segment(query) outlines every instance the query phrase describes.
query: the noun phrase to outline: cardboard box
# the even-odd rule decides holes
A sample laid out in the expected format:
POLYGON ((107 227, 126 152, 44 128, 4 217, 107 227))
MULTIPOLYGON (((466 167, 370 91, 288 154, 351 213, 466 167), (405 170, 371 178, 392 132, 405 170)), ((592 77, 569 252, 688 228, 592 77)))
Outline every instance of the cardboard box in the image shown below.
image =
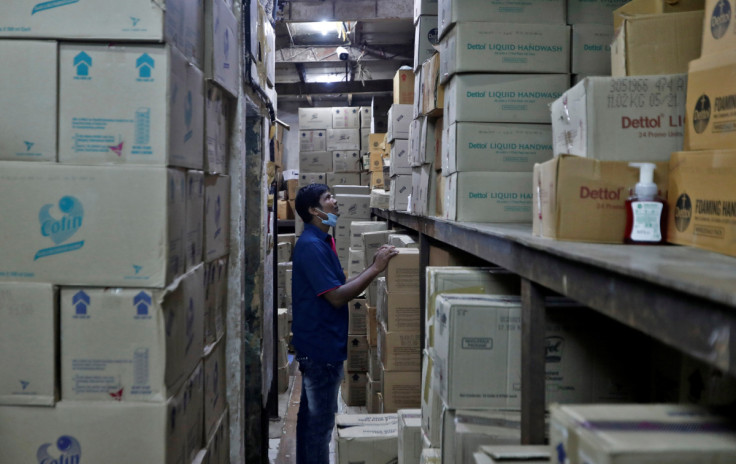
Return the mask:
POLYGON ((422 110, 423 106, 422 97, 423 99, 422 90, 423 84, 421 70, 421 66, 414 72, 414 95, 416 96, 412 104, 412 118, 415 119, 419 118, 422 114, 422 110))
POLYGON ((524 445, 516 446, 495 446, 481 445, 477 452, 473 454, 476 464, 500 464, 506 462, 520 460, 526 463, 533 464, 545 464, 550 462, 551 454, 548 446, 543 446, 524 445))
MULTIPOLYGON (((367 186, 359 185, 341 184, 331 185, 331 190, 334 195, 370 195, 370 188, 367 186)), ((353 176, 346 176, 346 180, 347 179, 353 176)))
POLYGON ((734 9, 732 5, 714 0, 705 0, 705 14, 702 39, 702 56, 733 50, 732 41, 733 37, 736 32, 736 21, 734 9))
POLYGON ((440 81, 444 84, 456 73, 478 72, 529 73, 568 73, 570 68, 570 27, 563 24, 531 24, 479 22, 475 19, 471 22, 460 22, 445 36, 440 44, 440 81))
MULTIPOLYGON (((382 377, 382 368, 378 354, 377 346, 372 344, 369 348, 369 366, 368 373, 371 380, 380 381, 382 377)), ((375 308, 372 313, 374 322, 376 321, 375 308)), ((380 384, 378 390, 380 392, 380 384)))
POLYGON ((58 310, 57 291, 51 284, 14 283, 0 283, 0 352, 4 353, 0 360, 0 371, 4 373, 0 379, 0 405, 53 406, 58 397, 58 372, 56 360, 58 355, 58 310))
POLYGON ((337 428, 343 428, 359 426, 373 426, 394 425, 398 424, 398 416, 395 413, 391 414, 337 414, 335 418, 337 428))
POLYGON ((421 409, 401 409, 397 411, 398 419, 398 444, 399 458, 398 462, 403 464, 418 463, 420 458, 423 445, 421 426, 421 409))
POLYGON ((411 174, 411 165, 409 161, 409 144, 408 140, 400 139, 396 139, 391 143, 390 156, 390 161, 389 172, 391 176, 411 174))
POLYGON ((413 110, 411 104, 395 104, 390 107, 388 114, 388 124, 387 141, 391 142, 395 139, 403 139, 408 140, 409 136, 409 130, 410 124, 413 119, 413 110))
POLYGON ((353 173, 362 171, 362 162, 359 150, 350 150, 342 151, 332 151, 333 161, 333 169, 335 173, 353 173))
POLYGON ((324 173, 333 171, 333 153, 328 151, 324 151, 320 152, 299 152, 299 169, 300 173, 324 173))
POLYGON ((71 285, 99 285, 106 286, 137 285, 143 287, 163 287, 184 271, 185 192, 185 175, 183 171, 162 168, 122 167, 117 168, 69 166, 19 162, 5 162, 0 173, 0 196, 5 200, 0 207, 0 217, 13 217, 4 230, 5 244, 0 251, 0 281, 37 281, 71 285))
POLYGON ((409 207, 411 193, 412 193, 412 175, 397 175, 391 178, 391 189, 389 193, 389 209, 393 211, 407 211, 409 207))
POLYGON ((670 174, 668 204, 669 203, 667 240, 673 243, 698 247, 730 255, 736 257, 736 249, 733 245, 736 232, 736 213, 734 209, 736 202, 736 195, 731 180, 736 168, 736 152, 732 150, 716 151, 686 152, 673 153, 670 163, 670 174))
POLYGON ((358 462, 368 464, 383 464, 389 462, 395 462, 398 458, 397 422, 392 424, 344 427, 337 427, 337 454, 336 459, 338 464, 348 464, 358 462))
MULTIPOLYGON (((414 372, 418 382, 419 380, 421 368, 421 338, 419 333, 391 332, 387 332, 386 327, 379 323, 378 326, 378 353, 383 367, 384 391, 384 401, 386 401, 385 376, 388 371, 414 372)), ((401 407, 419 407, 419 393, 417 390, 417 405, 398 406, 401 407)))
POLYGON ((348 333, 351 335, 367 335, 367 322, 368 308, 366 300, 362 298, 352 300, 348 305, 349 311, 349 320, 348 333))
POLYGON ((452 27, 456 23, 462 21, 474 21, 507 23, 565 24, 566 20, 565 2, 561 0, 545 0, 533 2, 527 2, 516 0, 495 0, 491 3, 481 0, 440 0, 438 9, 440 37, 444 36, 452 27))
MULTIPOLYGON (((639 181, 638 169, 629 167, 627 162, 600 161, 564 155, 535 167, 533 184, 535 187, 533 193, 533 235, 562 240, 566 240, 603 243, 623 243, 626 223, 625 202, 629 195, 630 189, 639 181)), ((667 163, 659 162, 655 170, 654 179, 660 189, 661 195, 665 197, 668 186, 667 163)))
POLYGON ((230 121, 229 116, 230 109, 228 101, 220 87, 208 81, 206 83, 205 106, 205 124, 204 129, 205 147, 204 170, 211 174, 228 174, 228 151, 230 131, 229 128, 230 121))
POLYGON ((432 169, 439 169, 442 165, 434 166, 436 155, 435 150, 437 149, 435 137, 436 129, 437 120, 426 116, 423 121, 420 140, 418 161, 423 165, 433 165, 432 169))
POLYGON ((370 151, 370 136, 369 129, 361 128, 360 133, 361 140, 360 145, 360 151, 361 155, 367 155, 370 151))
POLYGON ((366 406, 367 381, 367 374, 364 372, 346 372, 341 385, 342 398, 346 405, 353 407, 366 406))
POLYGON ((568 91, 551 105, 554 154, 571 154, 608 161, 663 161, 669 159, 670 153, 679 150, 683 143, 685 108, 683 104, 688 77, 682 74, 673 75, 612 78, 608 77, 588 77, 568 91))
POLYGON ((673 2, 666 0, 631 0, 613 11, 613 24, 614 30, 618 30, 622 26, 626 19, 639 15, 658 15, 703 10, 705 6, 705 0, 680 0, 673 2))
POLYGON ((422 422, 422 431, 426 439, 431 447, 438 448, 441 446, 441 432, 443 404, 439 394, 439 377, 434 375, 434 367, 433 350, 424 350, 423 356, 422 379, 422 396, 421 400, 422 422))
POLYGON ((681 404, 631 405, 610 406, 604 405, 559 405, 551 408, 550 447, 568 456, 570 464, 582 464, 584 459, 590 462, 614 462, 618 460, 633 462, 697 462, 720 461, 727 462, 736 458, 733 432, 721 432, 726 423, 726 418, 714 415, 697 406, 681 404), (624 423, 634 425, 623 429, 614 427, 624 423), (658 424, 654 429, 643 424, 658 424), (579 424, 596 424, 591 427, 584 427, 579 424), (691 432, 683 434, 679 431, 687 429, 691 432))
MULTIPOLYGON (((441 459, 441 449, 437 448, 427 448, 425 447, 422 451, 420 458, 419 464, 441 464, 442 460, 441 459)), ((426 446, 426 439, 425 444, 426 446)))
POLYGON ((59 48, 60 71, 59 94, 59 162, 71 164, 127 164, 170 165, 196 169, 203 169, 204 125, 204 80, 202 72, 173 47, 157 45, 121 45, 64 43, 59 48))
POLYGON ((703 10, 677 13, 657 14, 626 14, 618 29, 611 49, 611 70, 613 76, 633 76, 683 73, 687 72, 689 62, 700 57, 703 20, 703 10))
POLYGON ((328 151, 327 146, 327 134, 326 130, 303 130, 299 132, 299 148, 300 152, 323 152, 328 151))
POLYGON ((613 11, 629 2, 629 0, 568 0, 567 5, 567 20, 568 24, 590 23, 607 25, 612 23, 613 11))
POLYGON ((387 292, 385 282, 382 284, 379 280, 377 298, 378 298, 377 313, 378 321, 385 326, 387 331, 392 332, 419 333, 421 329, 421 322, 419 292, 403 293, 391 293, 387 292))
POLYGON ((414 372, 398 371, 394 372, 384 371, 382 381, 382 388, 381 395, 383 400, 382 411, 387 412, 395 412, 401 409, 414 409, 420 407, 421 385, 421 376, 419 371, 414 372))
POLYGON ((444 104, 444 84, 440 84, 440 55, 436 54, 422 64, 422 70, 423 81, 422 94, 422 113, 428 116, 437 117, 442 115, 444 104))
MULTIPOLYGON (((374 259, 375 254, 380 247, 388 243, 388 236, 391 231, 385 230, 384 231, 370 232, 365 232, 361 234, 363 239, 364 261, 372 263, 374 259)), ((381 275, 385 275, 385 271, 381 275)), ((375 304, 371 305, 375 307, 375 304)))
POLYGON ((611 42, 613 41, 614 31, 612 26, 597 24, 576 24, 572 26, 572 73, 599 76, 607 76, 611 75, 611 42))
MULTIPOLYGON (((366 328, 369 346, 372 348, 377 348, 378 339, 378 334, 377 311, 376 307, 369 304, 367 308, 366 328)), ((367 298, 367 303, 370 303, 370 298, 367 298)), ((372 299, 375 300, 375 295, 372 299)), ((376 284, 371 284, 374 285, 374 289, 376 284)))
POLYGON ((445 87, 445 114, 444 123, 446 128, 456 122, 494 122, 549 123, 549 104, 558 99, 569 86, 569 76, 565 74, 529 74, 525 75, 513 74, 469 74, 454 76, 445 87))
MULTIPOLYGON (((415 72, 421 70, 423 63, 438 51, 434 48, 439 44, 438 25, 438 17, 435 15, 422 15, 415 22, 414 55, 414 66, 413 68, 415 72)), ((416 89, 416 75, 415 78, 415 87, 414 94, 415 100, 418 95, 416 89)))
MULTIPOLYGON (((367 232, 386 231, 387 229, 387 223, 382 221, 356 221, 351 224, 351 236, 350 247, 357 250, 363 250, 364 243, 362 234, 367 232)), ((366 261, 364 257, 363 262, 367 265, 373 261, 366 261)))
MULTIPOLYGON (((419 279, 420 261, 419 250, 415 248, 398 248, 398 253, 390 260, 386 270, 387 292, 403 292, 416 293, 419 288, 419 279)), ((365 233, 364 237, 369 235, 365 233)))
POLYGON ((408 144, 408 161, 411 168, 421 166, 420 155, 419 148, 421 143, 422 135, 422 128, 426 117, 420 116, 411 122, 410 126, 408 144))
POLYGON ((371 123, 373 114, 371 106, 364 106, 360 108, 360 125, 361 129, 366 129, 366 132, 370 132, 371 123))
MULTIPOLYGON (((322 184, 326 184, 326 174, 321 172, 319 173, 302 173, 299 175, 298 186, 300 188, 315 183, 322 184)), ((289 184, 290 188, 293 184, 289 184)), ((289 195, 291 199, 291 191, 289 195)), ((293 197, 296 198, 296 193, 293 197)))
POLYGON ((332 127, 332 108, 299 108, 298 123, 300 130, 325 130, 332 127))
POLYGON ((384 141, 386 137, 386 133, 369 133, 369 152, 379 151, 383 151, 385 147, 384 146, 384 141))
POLYGON ((364 260, 364 254, 362 249, 357 249, 349 248, 348 278, 356 277, 366 269, 366 266, 364 260))
POLYGON ((338 206, 341 218, 350 219, 370 219, 370 195, 340 195, 337 199, 338 206))
MULTIPOLYGON (((389 209, 390 205, 390 193, 380 188, 383 184, 383 178, 381 174, 379 185, 371 191, 371 208, 385 209, 389 209)), ((377 173, 371 173, 371 182, 378 180, 377 173)))
POLYGON ((393 104, 404 104, 411 105, 414 100, 414 76, 413 72, 410 68, 406 67, 406 69, 399 69, 393 79, 393 104))
POLYGON ((419 244, 416 242, 412 236, 404 234, 393 233, 389 235, 389 245, 398 248, 419 248, 419 244))
POLYGON ((204 436, 209 436, 216 431, 216 427, 222 415, 225 411, 227 403, 226 390, 225 339, 222 339, 205 354, 203 359, 204 379, 204 436))
POLYGON ((521 420, 519 411, 489 410, 459 410, 445 409, 442 414, 442 433, 441 446, 443 462, 472 462, 472 455, 483 445, 503 446, 521 445, 521 420))
POLYGON ((240 69, 239 59, 240 51, 238 38, 240 33, 237 20, 232 9, 225 0, 214 0, 205 3, 205 54, 205 63, 203 67, 206 78, 213 80, 223 87, 232 96, 237 97, 239 85, 240 69))
POLYGON ((0 107, 14 109, 0 114, 0 160, 37 161, 48 161, 55 162, 57 158, 57 113, 58 49, 56 41, 15 41, 5 40, 0 42, 0 60, 5 64, 0 71, 0 82, 4 83, 0 91, 0 107))
POLYGON ((227 176, 219 176, 205 175, 205 244, 204 249, 205 257, 205 261, 209 262, 215 259, 225 256, 229 251, 230 201, 230 178, 227 176))
POLYGON ((291 286, 291 282, 287 278, 287 271, 293 269, 293 262, 285 262, 283 263, 278 263, 277 268, 277 280, 279 288, 286 288, 291 286))
POLYGON ((375 414, 379 413, 378 396, 381 392, 381 380, 373 380, 369 372, 366 385, 366 407, 367 411, 371 414, 375 414))
POLYGON ((358 129, 361 127, 360 112, 360 107, 334 107, 331 109, 332 113, 332 125, 328 128, 337 129, 358 129))
POLYGON ((425 15, 438 15, 438 0, 414 0, 414 8, 413 12, 414 24, 416 24, 420 16, 425 15))
POLYGON ((290 206, 290 202, 286 200, 277 200, 277 215, 278 219, 282 219, 286 220, 294 218, 294 213, 290 206))
POLYGON ((204 229, 205 179, 204 173, 200 171, 188 170, 186 174, 186 227, 184 249, 187 272, 203 261, 204 229))
POLYGON ((229 428, 228 411, 226 410, 219 420, 214 433, 207 438, 206 449, 210 464, 229 464, 229 428))
POLYGON ((335 151, 342 150, 347 151, 349 150, 360 151, 360 129, 327 129, 327 141, 326 146, 328 151, 335 151))
POLYGON ((456 172, 488 171, 503 172, 531 172, 535 164, 549 160, 553 157, 552 132, 550 125, 510 124, 456 123, 448 127, 446 148, 443 152, 442 163, 442 173, 446 176, 456 172))
POLYGON ((224 328, 222 318, 218 313, 218 308, 217 261, 204 264, 204 280, 203 284, 204 298, 204 342, 205 350, 210 345, 214 344, 224 332, 224 328))
POLYGON ((451 220, 473 222, 530 222, 532 210, 532 172, 458 172, 447 177, 445 186, 444 217, 451 220))

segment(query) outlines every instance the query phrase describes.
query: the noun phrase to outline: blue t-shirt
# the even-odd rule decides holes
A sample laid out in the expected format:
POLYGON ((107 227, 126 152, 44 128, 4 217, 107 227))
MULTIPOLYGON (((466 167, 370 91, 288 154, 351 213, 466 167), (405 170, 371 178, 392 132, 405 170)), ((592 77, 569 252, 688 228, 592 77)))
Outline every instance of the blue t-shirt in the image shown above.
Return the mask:
POLYGON ((345 275, 336 253, 333 249, 330 236, 312 224, 306 224, 303 232, 295 245, 292 262, 292 311, 293 315, 292 328, 292 343, 298 354, 323 362, 341 362, 347 359, 348 309, 347 304, 336 309, 321 295, 344 284, 346 280, 345 275))

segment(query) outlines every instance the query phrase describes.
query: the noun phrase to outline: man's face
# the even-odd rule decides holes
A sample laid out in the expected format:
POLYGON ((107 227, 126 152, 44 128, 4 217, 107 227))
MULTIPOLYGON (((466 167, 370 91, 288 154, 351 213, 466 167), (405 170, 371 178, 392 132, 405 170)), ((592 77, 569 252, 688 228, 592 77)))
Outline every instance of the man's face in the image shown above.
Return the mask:
POLYGON ((339 210, 336 198, 330 191, 326 191, 321 195, 319 203, 320 203, 320 209, 325 213, 329 213, 338 214, 339 210))

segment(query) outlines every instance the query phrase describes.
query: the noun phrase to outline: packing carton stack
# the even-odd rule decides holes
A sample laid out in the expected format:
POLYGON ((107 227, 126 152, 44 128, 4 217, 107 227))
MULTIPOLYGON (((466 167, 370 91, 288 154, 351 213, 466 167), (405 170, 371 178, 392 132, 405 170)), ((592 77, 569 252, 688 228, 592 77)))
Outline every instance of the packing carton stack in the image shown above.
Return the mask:
POLYGON ((344 368, 345 373, 341 387, 342 395, 345 404, 349 406, 365 406, 367 389, 369 364, 369 343, 367 333, 367 319, 368 313, 366 299, 360 298, 351 301, 348 305, 349 313, 349 318, 347 352, 347 358, 344 368))
POLYGON ((407 211, 411 192, 411 175, 412 171, 409 157, 409 137, 410 127, 413 119, 414 83, 413 75, 409 69, 401 68, 394 79, 394 102, 388 113, 388 120, 389 124, 386 138, 389 144, 389 161, 388 172, 390 179, 389 191, 390 195, 389 209, 397 211, 407 211), (403 79, 411 73, 412 78, 410 83, 403 79), (411 83, 411 90, 407 89, 411 83))
POLYGON ((357 415, 337 414, 336 419, 337 434, 336 455, 336 463, 345 464, 360 462, 375 464, 390 462, 396 462, 401 459, 399 455, 399 419, 397 414, 371 414, 357 415))
POLYGON ((604 1, 569 0, 567 4, 567 22, 570 26, 572 34, 571 49, 571 71, 575 83, 589 76, 611 76, 611 46, 614 36, 613 14, 614 10, 629 2, 624 0, 604 1))
POLYGON ((0 23, 0 56, 8 67, 0 72, 0 105, 16 109, 12 118, 0 115, 0 190, 4 199, 0 216, 14 218, 0 253, 0 319, 4 360, 0 365, 0 423, 3 461, 23 462, 32 460, 78 462, 83 448, 86 461, 109 462, 136 449, 136 459, 147 462, 192 462, 197 455, 215 455, 212 443, 221 443, 225 457, 227 416, 224 338, 228 280, 230 185, 227 162, 231 98, 238 93, 239 50, 237 44, 237 22, 229 4, 223 1, 203 3, 171 0, 165 8, 93 2, 83 6, 60 2, 38 4, 31 16, 24 1, 6 3, 0 23), (110 443, 110 435, 126 435, 122 443, 110 443))

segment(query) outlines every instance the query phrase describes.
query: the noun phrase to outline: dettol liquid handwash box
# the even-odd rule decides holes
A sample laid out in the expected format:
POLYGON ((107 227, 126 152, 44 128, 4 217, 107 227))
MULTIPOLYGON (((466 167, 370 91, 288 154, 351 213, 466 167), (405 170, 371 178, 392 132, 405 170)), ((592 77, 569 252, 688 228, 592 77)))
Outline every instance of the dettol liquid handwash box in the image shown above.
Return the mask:
POLYGON ((451 220, 471 222, 532 222, 532 172, 457 172, 446 178, 446 184, 444 208, 444 217, 451 220))
POLYGON ((0 215, 3 219, 0 229, 0 281, 32 281, 71 285, 164 287, 184 270, 183 242, 185 227, 185 171, 152 167, 119 166, 114 169, 100 166, 70 166, 6 161, 0 168, 0 215))
POLYGON ((483 122, 550 123, 549 105, 561 96, 569 86, 569 75, 565 74, 463 74, 454 76, 445 87, 444 114, 445 128, 456 122, 483 122))
POLYGON ((477 21, 507 23, 559 24, 564 25, 566 21, 565 0, 439 0, 438 11, 438 19, 440 36, 444 36, 457 21, 477 21))
POLYGON ((123 45, 78 44, 69 43, 60 46, 59 161, 66 164, 128 164, 169 165, 197 169, 203 169, 204 119, 204 82, 202 72, 173 47, 154 45, 147 46, 123 45))

